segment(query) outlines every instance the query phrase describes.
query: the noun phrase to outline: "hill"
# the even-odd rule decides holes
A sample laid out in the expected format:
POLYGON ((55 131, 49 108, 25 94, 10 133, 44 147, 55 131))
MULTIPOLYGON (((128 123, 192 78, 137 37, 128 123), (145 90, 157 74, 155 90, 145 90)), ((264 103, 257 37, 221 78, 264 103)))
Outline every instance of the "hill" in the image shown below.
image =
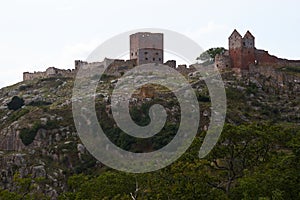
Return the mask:
MULTIPOLYGON (((211 113, 209 92, 203 81, 199 81, 199 76, 192 73, 188 78, 197 96, 201 112, 198 134, 192 146, 181 158, 169 167, 155 172, 137 175, 118 172, 108 168, 93 158, 81 143, 73 121, 72 108, 72 93, 74 78, 57 77, 24 81, 0 90, 0 150, 1 182, 0 199, 48 199, 134 199, 134 195, 141 199, 175 199, 179 197, 186 199, 213 199, 218 198, 229 199, 265 198, 292 199, 299 198, 299 171, 300 119, 300 80, 297 68, 278 68, 264 66, 245 74, 237 75, 230 70, 223 71, 222 76, 226 89, 228 111, 224 130, 218 144, 208 156, 200 160, 197 155, 207 129, 211 113), (24 104, 13 101, 13 97, 23 100, 24 104), (9 109, 9 105, 15 105, 16 109, 9 109)), ((169 143, 176 132, 180 118, 180 107, 174 95, 165 88, 151 85, 159 95, 148 98, 144 97, 137 91, 137 100, 130 104, 131 117, 139 125, 149 124, 148 112, 151 105, 158 103, 167 108, 168 118, 162 132, 150 139, 137 139, 129 136, 116 127, 109 108, 109 99, 115 83, 118 77, 106 76, 99 83, 96 96, 96 110, 106 134, 113 142, 123 149, 134 152, 149 152, 159 149, 169 143)))

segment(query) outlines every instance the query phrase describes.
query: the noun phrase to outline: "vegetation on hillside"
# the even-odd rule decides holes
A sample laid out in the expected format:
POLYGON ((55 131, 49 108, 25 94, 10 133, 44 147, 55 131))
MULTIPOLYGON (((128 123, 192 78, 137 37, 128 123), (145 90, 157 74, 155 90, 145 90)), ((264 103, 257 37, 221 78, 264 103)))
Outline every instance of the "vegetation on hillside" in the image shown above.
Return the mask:
POLYGON ((195 59, 197 60, 206 61, 210 60, 214 61, 216 55, 218 54, 222 54, 224 53, 226 49, 223 47, 218 47, 214 48, 211 48, 207 50, 200 54, 200 56, 195 59))
MULTIPOLYGON (((0 199, 50 199, 49 191, 57 191, 57 198, 62 200, 97 199, 228 199, 300 199, 300 193, 300 155, 299 150, 300 146, 299 107, 299 98, 293 90, 282 89, 272 86, 267 78, 259 77, 264 81, 256 81, 244 80, 234 76, 230 73, 224 71, 223 76, 226 88, 228 110, 224 129, 218 142, 209 155, 202 159, 198 158, 199 150, 206 133, 204 127, 209 123, 210 109, 211 105, 208 88, 201 82, 193 86, 198 100, 201 112, 201 120, 198 134, 188 151, 174 163, 167 167, 157 171, 143 174, 133 174, 116 171, 102 165, 85 150, 80 148, 81 141, 76 132, 72 116, 71 91, 74 83, 72 79, 64 78, 56 78, 28 81, 0 90, 0 103, 12 101, 15 95, 24 100, 25 106, 10 110, 1 108, 7 112, 0 112, 0 131, 9 130, 15 125, 17 134, 26 148, 17 154, 24 155, 25 167, 20 163, 10 165, 12 180, 5 176, 4 171, 1 175, 2 183, 0 191, 0 199), (46 175, 42 177, 35 177, 32 171, 24 172, 27 167, 33 168, 37 165, 45 166, 46 175), (39 141, 48 140, 48 145, 31 147, 37 137, 39 141)), ((133 152, 150 152, 161 148, 170 142, 176 133, 180 119, 180 107, 174 95, 160 97, 130 105, 130 113, 133 121, 139 125, 147 125, 150 121, 148 114, 151 105, 159 103, 167 109, 168 116, 167 121, 162 131, 150 139, 143 139, 131 137, 117 127, 107 108, 109 101, 108 95, 113 89, 111 81, 117 78, 105 76, 105 81, 98 85, 96 102, 95 106, 100 123, 109 139, 121 148, 133 152)), ((8 161, 15 152, 7 151, 0 153, 8 161)), ((189 82, 198 81, 200 77, 190 77, 189 82)))

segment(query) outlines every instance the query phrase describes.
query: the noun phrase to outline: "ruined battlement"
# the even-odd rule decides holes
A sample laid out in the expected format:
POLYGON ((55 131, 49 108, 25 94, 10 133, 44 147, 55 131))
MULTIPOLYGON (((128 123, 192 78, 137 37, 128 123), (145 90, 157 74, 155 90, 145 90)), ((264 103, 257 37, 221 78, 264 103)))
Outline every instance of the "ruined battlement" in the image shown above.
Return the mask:
MULTIPOLYGON (((300 66, 300 60, 291 60, 279 58, 268 53, 268 51, 256 49, 255 44, 255 37, 248 30, 244 36, 243 36, 235 29, 228 39, 228 43, 229 49, 219 55, 215 55, 215 67, 222 69, 230 68, 236 71, 249 71, 250 66, 270 66, 279 67, 300 66)), ((163 64, 163 35, 162 33, 141 32, 130 35, 130 60, 111 59, 105 58, 104 61, 108 61, 109 65, 104 73, 108 75, 117 76, 122 76, 127 71, 138 65, 150 63, 163 64)), ((74 69, 70 70, 59 69, 54 67, 49 67, 45 72, 35 72, 31 73, 27 72, 23 72, 23 81, 51 77, 75 77, 79 69, 84 68, 84 70, 92 70, 96 67, 101 67, 102 62, 94 62, 90 63, 85 61, 75 60, 75 65, 74 69)), ((185 75, 195 71, 193 65, 189 66, 185 65, 179 65, 176 67, 176 60, 168 60, 165 64, 185 75)))
MULTIPOLYGON (((77 74, 78 70, 84 67, 84 70, 87 70, 92 69, 96 67, 101 67, 102 63, 103 62, 94 62, 90 63, 85 61, 77 60, 75 60, 75 68, 71 70, 59 69, 54 67, 50 67, 45 70, 47 71, 39 72, 34 72, 32 73, 28 72, 24 72, 23 75, 23 79, 24 81, 36 79, 40 79, 54 77, 73 77, 77 74)), ((111 60, 111 62, 105 72, 107 75, 118 76, 119 76, 124 72, 132 68, 137 65, 135 59, 133 60, 108 59, 106 57, 107 60, 111 60)))
POLYGON ((72 69, 74 70, 67 69, 69 70, 54 68, 56 67, 50 67, 45 70, 47 71, 39 72, 34 72, 32 73, 28 72, 24 72, 23 75, 23 79, 24 81, 29 80, 38 79, 54 77, 74 77, 76 72, 75 72, 76 70, 72 69))
MULTIPOLYGON (((91 62, 91 63, 84 61, 79 60, 75 60, 75 65, 74 69, 70 70, 59 69, 54 67, 50 67, 45 70, 47 71, 39 72, 34 72, 32 73, 28 72, 24 72, 23 75, 23 79, 24 81, 36 79, 40 79, 54 77, 75 77, 79 69, 83 68, 85 70, 93 70, 96 66, 96 68, 100 67, 104 63, 102 62, 91 62)), ((137 59, 126 60, 116 59, 111 59, 105 58, 104 61, 106 60, 110 63, 104 73, 111 76, 116 76, 118 77, 123 75, 123 74, 136 66, 137 66, 137 59)), ((166 65, 177 70, 178 71, 183 74, 186 75, 194 71, 194 68, 191 66, 187 67, 187 65, 178 65, 177 69, 176 67, 176 61, 174 60, 169 60, 164 64, 166 65)))

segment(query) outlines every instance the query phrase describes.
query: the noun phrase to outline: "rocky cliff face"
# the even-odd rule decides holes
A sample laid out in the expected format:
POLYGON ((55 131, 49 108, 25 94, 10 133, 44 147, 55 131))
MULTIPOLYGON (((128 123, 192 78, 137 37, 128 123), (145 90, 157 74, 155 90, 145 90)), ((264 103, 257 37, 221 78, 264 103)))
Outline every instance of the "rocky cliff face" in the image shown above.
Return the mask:
POLYGON ((253 80, 259 80, 262 82, 259 84, 272 87, 278 90, 278 91, 291 93, 291 94, 295 93, 295 95, 299 94, 300 88, 300 76, 298 73, 294 73, 288 72, 289 67, 282 67, 278 68, 270 66, 250 66, 248 76, 253 80))
POLYGON ((65 189, 65 174, 76 167, 80 167, 83 161, 82 154, 88 154, 82 148, 81 144, 74 130, 72 121, 69 120, 72 116, 70 112, 71 108, 70 100, 71 96, 70 92, 74 80, 66 78, 54 78, 52 79, 37 80, 24 82, 0 90, 0 151, 1 187, 7 189, 14 191, 17 187, 16 178, 31 178, 33 185, 38 184, 36 191, 44 194, 48 194, 51 198, 56 199, 58 193, 65 189), (12 111, 7 108, 7 103, 10 102, 13 96, 17 96, 24 99, 25 105, 18 110, 12 111), (38 182, 41 178, 46 181, 38 182), (33 137, 31 142, 29 137, 33 137), (77 146, 81 147, 77 150, 77 146))
MULTIPOLYGON (((48 195, 51 199, 56 199, 57 195, 66 190, 66 178, 71 174, 85 172, 95 173, 95 171, 101 170, 102 165, 93 158, 83 146, 77 134, 72 117, 71 106, 71 99, 73 83, 73 79, 61 77, 26 81, 0 90, 0 187, 14 191, 18 188, 16 178, 29 178, 36 191, 48 195), (25 100, 25 105, 17 111, 8 110, 7 105, 15 95, 25 100)), ((300 95, 300 80, 298 75, 270 67, 251 69, 249 73, 239 77, 230 71, 226 71, 222 74, 226 88, 228 103, 227 123, 237 124, 263 120, 277 122, 286 122, 299 123, 300 95)), ((210 113, 210 103, 209 94, 204 82, 199 81, 199 75, 192 74, 189 79, 198 97, 201 113, 201 119, 199 131, 207 129, 210 113)), ((97 92, 99 100, 96 104, 103 108, 108 117, 112 117, 108 105, 111 92, 114 86, 116 77, 106 77, 99 85, 97 92)), ((157 95, 169 105, 168 111, 175 116, 179 111, 178 107, 172 108, 173 101, 169 95, 157 95)), ((135 99, 132 107, 138 107, 158 99, 141 98, 142 100, 135 99)))

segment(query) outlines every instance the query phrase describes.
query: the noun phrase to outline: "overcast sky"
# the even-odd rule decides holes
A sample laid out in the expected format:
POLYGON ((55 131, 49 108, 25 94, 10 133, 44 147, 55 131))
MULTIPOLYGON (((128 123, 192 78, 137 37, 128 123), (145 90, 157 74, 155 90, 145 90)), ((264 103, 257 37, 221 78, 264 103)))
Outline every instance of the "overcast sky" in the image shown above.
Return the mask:
POLYGON ((160 28, 173 30, 182 33, 194 40, 205 49, 218 46, 227 47, 227 39, 235 27, 242 35, 249 29, 256 38, 256 48, 268 50, 270 54, 280 57, 295 59, 300 59, 300 14, 299 10, 300 4, 298 0, 254 0, 248 1, 234 0, 230 1, 212 0, 205 1, 195 0, 176 1, 162 0, 145 1, 141 0, 107 0, 103 1, 97 0, 12 0, 1 2, 0 7, 0 88, 21 81, 23 71, 40 71, 52 66, 60 68, 74 68, 74 59, 84 60, 97 46, 110 37, 129 30, 141 28, 160 28))

